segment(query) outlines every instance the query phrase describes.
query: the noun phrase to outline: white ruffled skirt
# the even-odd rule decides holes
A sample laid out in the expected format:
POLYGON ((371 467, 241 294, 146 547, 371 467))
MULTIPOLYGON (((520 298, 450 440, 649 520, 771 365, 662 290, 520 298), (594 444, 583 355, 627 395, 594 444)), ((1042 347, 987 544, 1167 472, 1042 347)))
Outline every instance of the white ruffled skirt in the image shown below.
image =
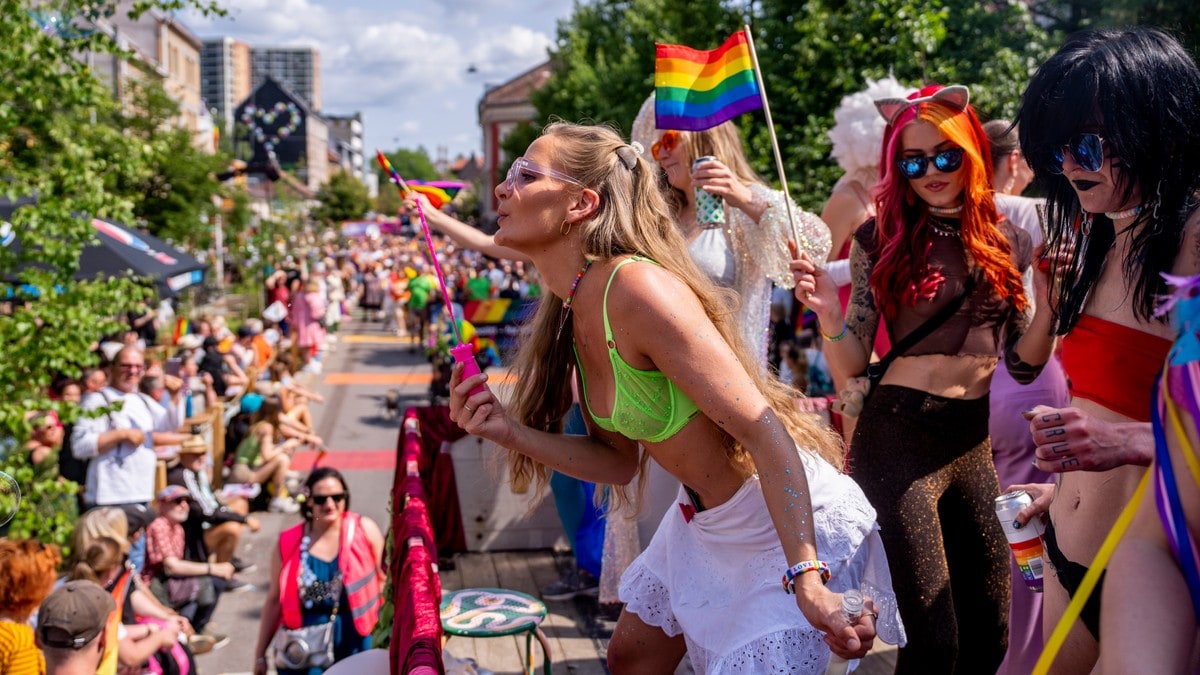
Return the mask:
MULTIPOLYGON (((780 579, 788 565, 755 474, 725 504, 695 514, 689 524, 678 507, 668 510, 648 547, 625 571, 618 594, 628 610, 672 636, 684 634, 692 664, 697 674, 823 673, 831 654, 820 633, 809 624, 796 605, 795 597, 782 591, 780 579)), ((876 630, 879 640, 903 646, 905 639, 874 509, 854 481, 814 455, 800 451, 812 497, 818 557, 830 564, 832 578, 827 587, 836 592, 858 587, 872 599, 879 614, 876 630)), ((690 503, 681 487, 678 502, 690 503)))

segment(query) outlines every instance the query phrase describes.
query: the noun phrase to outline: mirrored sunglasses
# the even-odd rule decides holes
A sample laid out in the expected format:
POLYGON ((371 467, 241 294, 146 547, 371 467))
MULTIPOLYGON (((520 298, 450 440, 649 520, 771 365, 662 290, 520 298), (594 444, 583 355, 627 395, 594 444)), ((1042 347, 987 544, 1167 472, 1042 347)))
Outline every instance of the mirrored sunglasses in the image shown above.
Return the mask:
POLYGON ((1064 171, 1063 164, 1068 151, 1077 165, 1085 172, 1098 172, 1104 163, 1103 140, 1097 133, 1083 133, 1077 135, 1068 143, 1058 147, 1053 152, 1053 160, 1047 168, 1052 173, 1061 175, 1064 171))
POLYGON ((506 191, 513 191, 529 181, 522 178, 522 174, 534 174, 552 178, 582 188, 586 187, 582 182, 564 173, 529 160, 522 156, 515 159, 509 169, 505 180, 502 184, 506 191))
POLYGON ((938 171, 944 173, 952 173, 961 167, 964 152, 962 148, 949 148, 928 156, 923 155, 904 157, 896 161, 896 165, 907 179, 912 180, 926 176, 931 162, 938 171))
POLYGON ((659 140, 651 145, 651 154, 657 160, 661 156, 674 151, 680 144, 682 140, 682 136, 680 132, 676 130, 665 130, 659 140))

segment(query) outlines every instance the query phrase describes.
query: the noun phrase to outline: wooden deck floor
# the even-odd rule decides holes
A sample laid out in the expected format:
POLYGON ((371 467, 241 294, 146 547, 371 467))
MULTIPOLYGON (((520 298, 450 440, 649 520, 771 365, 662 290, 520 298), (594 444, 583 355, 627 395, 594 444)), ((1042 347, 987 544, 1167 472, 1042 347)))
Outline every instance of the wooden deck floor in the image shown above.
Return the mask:
MULTIPOLYGON (((551 648, 554 672, 584 675, 604 675, 608 673, 605 663, 607 644, 616 623, 603 617, 595 598, 580 597, 572 600, 546 602, 549 615, 543 627, 551 648)), ((458 554, 454 559, 454 569, 441 569, 439 573, 444 591, 475 587, 502 587, 538 596, 538 588, 559 579, 559 564, 565 564, 564 555, 548 550, 458 554)), ((446 650, 455 657, 474 659, 479 666, 500 675, 523 673, 524 636, 510 636, 501 638, 479 639, 455 637, 446 643, 446 650)), ((878 642, 876 646, 856 672, 862 675, 883 675, 894 671, 896 650, 878 642)), ((537 671, 542 673, 540 648, 535 641, 533 646, 537 671)), ((685 662, 678 673, 692 672, 685 662)))

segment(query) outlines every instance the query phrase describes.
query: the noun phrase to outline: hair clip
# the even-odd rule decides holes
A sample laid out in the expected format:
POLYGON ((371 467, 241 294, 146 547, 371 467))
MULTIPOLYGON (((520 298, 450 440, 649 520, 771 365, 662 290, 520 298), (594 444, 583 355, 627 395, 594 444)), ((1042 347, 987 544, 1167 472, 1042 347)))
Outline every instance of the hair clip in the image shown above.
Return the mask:
POLYGON ((627 169, 632 170, 636 167, 637 159, 641 154, 643 148, 638 144, 630 144, 618 147, 615 151, 619 158, 627 169))
POLYGON ((960 111, 965 110, 969 102, 969 89, 963 85, 951 85, 943 88, 931 95, 912 99, 887 98, 874 101, 876 108, 889 126, 893 125, 898 116, 910 107, 929 102, 938 102, 954 108, 960 111))

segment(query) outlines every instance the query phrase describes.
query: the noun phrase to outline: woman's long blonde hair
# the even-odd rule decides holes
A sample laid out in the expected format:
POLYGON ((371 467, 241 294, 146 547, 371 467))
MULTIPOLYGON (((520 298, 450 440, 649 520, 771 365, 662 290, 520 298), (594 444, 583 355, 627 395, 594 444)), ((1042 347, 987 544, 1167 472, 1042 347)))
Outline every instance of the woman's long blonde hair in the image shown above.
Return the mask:
MULTIPOLYGON (((800 447, 812 451, 840 468, 843 454, 839 440, 812 417, 798 411, 789 388, 765 376, 742 341, 733 319, 733 294, 715 287, 691 259, 656 177, 657 168, 632 149, 612 128, 557 122, 548 126, 542 134, 556 138, 555 166, 599 193, 599 206, 590 218, 575 225, 582 229, 581 249, 586 259, 597 263, 632 254, 647 257, 682 280, 696 294, 709 317, 800 447)), ((514 369, 519 375, 509 409, 515 420, 536 429, 560 433, 572 400, 571 383, 575 366, 572 348, 573 326, 567 321, 560 337, 556 334, 566 318, 560 300, 547 296, 542 299, 535 314, 523 327, 514 369)), ((550 476, 546 466, 518 452, 508 450, 508 465, 514 491, 523 492, 533 484, 537 493, 542 494, 550 476)), ((727 434, 724 447, 731 460, 749 464, 749 454, 727 434)), ((637 474, 645 473, 645 456, 637 474)), ((616 488, 620 499, 626 498, 622 488, 616 488)))

